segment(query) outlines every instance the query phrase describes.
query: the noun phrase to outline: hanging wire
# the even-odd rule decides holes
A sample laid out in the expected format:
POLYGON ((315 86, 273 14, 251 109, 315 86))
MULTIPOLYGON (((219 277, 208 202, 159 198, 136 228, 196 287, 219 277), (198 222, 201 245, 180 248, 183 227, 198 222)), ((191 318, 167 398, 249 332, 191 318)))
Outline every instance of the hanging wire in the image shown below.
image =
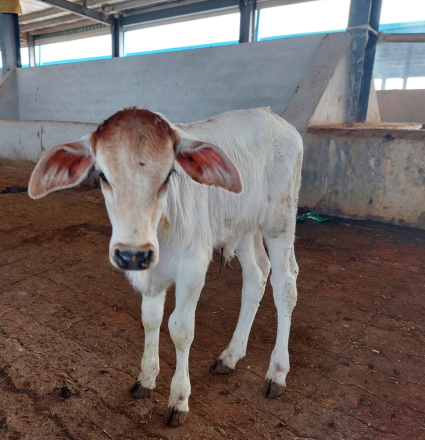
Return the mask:
POLYGON ((219 275, 214 278, 205 280, 208 282, 213 281, 217 279, 221 276, 223 264, 223 256, 224 248, 222 247, 221 249, 220 262, 219 275))

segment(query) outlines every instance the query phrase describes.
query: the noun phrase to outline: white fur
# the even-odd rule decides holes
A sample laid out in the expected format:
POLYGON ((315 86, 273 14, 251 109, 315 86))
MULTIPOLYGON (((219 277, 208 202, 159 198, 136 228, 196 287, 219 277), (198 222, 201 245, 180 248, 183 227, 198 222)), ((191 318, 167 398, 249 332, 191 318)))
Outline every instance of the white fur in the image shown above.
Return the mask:
POLYGON ((159 372, 158 349, 159 327, 161 322, 166 289, 174 282, 176 286, 176 307, 169 320, 169 331, 175 344, 177 358, 176 369, 171 385, 169 407, 173 411, 187 411, 190 388, 188 369, 189 350, 194 336, 194 320, 196 305, 205 280, 205 276, 214 247, 223 248, 227 259, 236 253, 243 268, 242 305, 238 324, 230 344, 218 358, 231 370, 245 354, 248 337, 259 302, 263 294, 271 262, 273 294, 278 314, 278 334, 265 380, 276 386, 284 386, 289 367, 288 342, 291 314, 296 302, 296 280, 298 269, 294 254, 294 239, 297 203, 301 177, 302 141, 298 132, 283 119, 271 113, 269 109, 253 109, 251 110, 229 112, 207 120, 187 125, 173 125, 181 137, 215 144, 225 151, 238 169, 244 188, 242 194, 236 195, 220 188, 198 184, 188 177, 179 165, 175 163, 177 174, 172 176, 163 212, 171 224, 168 230, 158 229, 159 262, 153 269, 125 273, 133 286, 143 294, 142 316, 145 333, 145 348, 139 380, 143 387, 153 389, 159 372), (268 247, 270 262, 265 252, 262 238, 268 247))

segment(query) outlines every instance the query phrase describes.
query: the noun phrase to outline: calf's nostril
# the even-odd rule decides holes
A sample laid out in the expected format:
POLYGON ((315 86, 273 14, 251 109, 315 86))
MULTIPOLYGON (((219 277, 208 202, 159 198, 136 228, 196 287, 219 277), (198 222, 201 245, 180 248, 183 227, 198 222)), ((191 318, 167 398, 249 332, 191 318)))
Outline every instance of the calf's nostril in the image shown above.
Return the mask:
POLYGON ((117 248, 115 251, 115 259, 117 263, 120 268, 125 269, 128 267, 128 263, 125 258, 117 248))
POLYGON ((130 270, 143 270, 148 268, 153 258, 154 254, 152 250, 135 252, 116 249, 114 253, 116 263, 121 269, 130 270))

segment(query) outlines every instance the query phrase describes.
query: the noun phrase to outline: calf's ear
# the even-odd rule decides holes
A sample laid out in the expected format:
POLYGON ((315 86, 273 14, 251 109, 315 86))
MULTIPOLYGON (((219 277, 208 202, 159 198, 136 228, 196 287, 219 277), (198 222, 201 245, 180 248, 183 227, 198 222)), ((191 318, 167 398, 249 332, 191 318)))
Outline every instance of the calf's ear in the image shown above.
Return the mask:
POLYGON ((234 193, 241 193, 243 188, 240 176, 236 167, 224 151, 215 145, 207 143, 184 138, 180 138, 177 144, 176 155, 176 160, 193 180, 203 184, 220 187, 234 193))
POLYGON ((93 163, 90 151, 85 144, 88 142, 78 141, 62 145, 56 146, 46 152, 40 159, 32 173, 29 184, 28 191, 29 196, 34 199, 40 198, 54 191, 72 187, 80 183, 87 175, 93 163))

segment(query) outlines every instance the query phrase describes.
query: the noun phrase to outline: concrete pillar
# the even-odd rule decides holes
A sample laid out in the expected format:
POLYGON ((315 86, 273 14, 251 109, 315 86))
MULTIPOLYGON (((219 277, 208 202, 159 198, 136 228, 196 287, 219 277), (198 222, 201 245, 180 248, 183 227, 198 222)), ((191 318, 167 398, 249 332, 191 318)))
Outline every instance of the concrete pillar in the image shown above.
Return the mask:
POLYGON ((9 70, 22 66, 20 52, 20 43, 19 22, 17 14, 0 13, 0 40, 2 56, 3 70, 3 76, 5 76, 9 70))

